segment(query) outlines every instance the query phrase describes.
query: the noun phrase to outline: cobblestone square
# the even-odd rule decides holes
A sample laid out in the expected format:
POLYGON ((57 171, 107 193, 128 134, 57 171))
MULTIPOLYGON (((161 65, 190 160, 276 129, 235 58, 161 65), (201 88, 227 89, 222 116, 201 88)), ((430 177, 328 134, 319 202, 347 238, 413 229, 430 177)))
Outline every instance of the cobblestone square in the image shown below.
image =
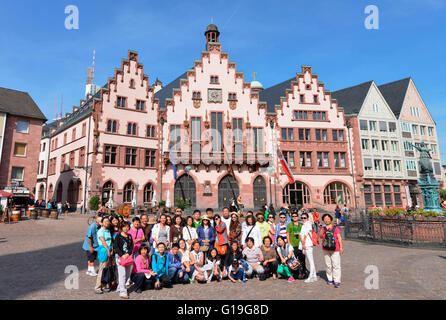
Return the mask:
MULTIPOLYGON (((289 283, 285 280, 269 280, 261 282, 256 279, 250 280, 245 284, 233 284, 228 281, 209 284, 176 285, 171 289, 164 289, 160 291, 146 291, 141 294, 130 293, 130 299, 159 299, 163 300, 174 299, 189 299, 193 300, 206 299, 220 300, 283 299, 297 300, 318 299, 338 300, 343 299, 446 299, 446 278, 444 272, 446 261, 446 252, 439 250, 411 249, 368 244, 350 241, 345 241, 342 259, 342 286, 338 289, 328 286, 323 279, 325 265, 320 247, 315 252, 315 261, 319 279, 316 283, 305 283, 301 280, 289 283), (368 275, 364 271, 368 265, 376 265, 379 271, 379 290, 366 289, 364 283, 368 275)), ((117 291, 97 296, 94 292, 95 278, 86 275, 86 257, 81 247, 87 226, 87 216, 75 214, 63 217, 59 220, 41 219, 35 221, 31 220, 9 225, 0 225, 0 299, 65 299, 69 300, 120 299, 117 291), (79 290, 67 290, 64 284, 67 276, 64 272, 67 265, 73 265, 79 268, 79 290)))

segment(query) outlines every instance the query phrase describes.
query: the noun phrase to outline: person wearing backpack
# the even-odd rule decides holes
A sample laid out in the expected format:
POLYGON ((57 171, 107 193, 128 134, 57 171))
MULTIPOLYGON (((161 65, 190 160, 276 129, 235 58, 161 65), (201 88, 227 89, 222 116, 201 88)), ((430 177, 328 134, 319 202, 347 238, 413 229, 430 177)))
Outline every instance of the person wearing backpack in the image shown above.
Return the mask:
POLYGON ((333 218, 328 214, 324 214, 322 218, 325 225, 320 231, 319 235, 322 240, 322 248, 324 252, 324 259, 326 264, 327 284, 330 285, 334 284, 335 288, 339 288, 341 280, 341 257, 340 257, 343 253, 343 244, 339 227, 332 225, 333 218))
POLYGON ((308 259, 310 266, 310 273, 309 277, 305 281, 306 283, 313 282, 317 281, 317 277, 313 254, 313 251, 314 239, 317 243, 318 235, 313 233, 313 224, 310 220, 307 213, 303 213, 301 217, 303 224, 301 231, 301 238, 303 253, 308 259))

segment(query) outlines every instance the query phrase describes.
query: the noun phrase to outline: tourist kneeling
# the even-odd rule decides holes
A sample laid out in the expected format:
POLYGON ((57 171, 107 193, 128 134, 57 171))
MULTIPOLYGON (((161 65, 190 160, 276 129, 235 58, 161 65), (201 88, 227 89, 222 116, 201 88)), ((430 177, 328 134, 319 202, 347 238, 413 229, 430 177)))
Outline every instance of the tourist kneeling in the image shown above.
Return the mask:
POLYGON ((229 268, 228 274, 228 278, 234 283, 238 282, 242 282, 244 283, 247 281, 246 278, 244 270, 239 264, 238 260, 234 259, 231 266, 229 268))
POLYGON ((139 254, 134 261, 134 264, 131 277, 131 281, 135 283, 135 292, 140 293, 147 289, 153 289, 155 280, 156 273, 150 269, 150 257, 148 254, 149 248, 144 244, 139 247, 138 252, 139 254))
POLYGON ((172 286, 168 276, 169 265, 169 261, 168 254, 165 252, 166 246, 164 242, 159 242, 157 246, 157 252, 154 253, 152 257, 152 269, 155 274, 156 272, 155 281, 155 289, 160 290, 162 287, 171 288, 172 286))
POLYGON ((242 252, 245 258, 248 265, 248 269, 245 274, 249 277, 252 277, 254 273, 258 275, 260 280, 265 280, 264 269, 262 265, 263 261, 263 255, 261 249, 257 247, 254 247, 254 239, 249 236, 246 240, 247 247, 242 252))

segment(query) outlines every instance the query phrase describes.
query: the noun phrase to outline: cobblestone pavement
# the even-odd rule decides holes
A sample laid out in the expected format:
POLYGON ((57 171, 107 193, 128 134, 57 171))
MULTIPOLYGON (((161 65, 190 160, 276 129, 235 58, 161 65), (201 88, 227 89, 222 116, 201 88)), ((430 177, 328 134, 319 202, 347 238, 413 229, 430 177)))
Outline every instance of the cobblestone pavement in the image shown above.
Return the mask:
MULTIPOLYGON (((171 289, 164 289, 160 291, 147 291, 140 294, 130 293, 130 299, 247 299, 372 299, 446 299, 446 279, 444 272, 446 265, 446 251, 402 248, 368 244, 350 241, 345 241, 345 251, 342 257, 342 286, 338 289, 328 286, 323 279, 325 265, 320 247, 314 251, 319 278, 319 282, 306 284, 302 280, 289 283, 285 280, 269 280, 261 282, 256 279, 250 280, 245 284, 233 284, 227 281, 209 284, 176 285, 171 289), (364 285, 367 275, 364 271, 367 265, 376 265, 379 271, 379 290, 367 290, 364 285)), ((117 292, 100 295, 94 293, 95 278, 86 275, 86 260, 85 253, 81 248, 87 226, 86 217, 78 214, 56 220, 42 219, 35 221, 24 221, 9 225, 0 224, 0 299, 120 299, 117 292), (69 265, 76 265, 80 270, 78 290, 67 290, 64 285, 66 277, 65 267, 69 265)))

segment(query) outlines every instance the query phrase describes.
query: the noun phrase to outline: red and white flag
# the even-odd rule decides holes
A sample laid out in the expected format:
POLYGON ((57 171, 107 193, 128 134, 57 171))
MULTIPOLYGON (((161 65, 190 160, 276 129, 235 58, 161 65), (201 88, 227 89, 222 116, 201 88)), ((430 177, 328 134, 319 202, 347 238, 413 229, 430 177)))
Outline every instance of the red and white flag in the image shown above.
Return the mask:
POLYGON ((283 169, 289 180, 290 185, 291 184, 295 183, 295 179, 289 167, 287 162, 283 156, 282 151, 281 153, 280 149, 277 149, 277 152, 278 160, 280 163, 283 169))

